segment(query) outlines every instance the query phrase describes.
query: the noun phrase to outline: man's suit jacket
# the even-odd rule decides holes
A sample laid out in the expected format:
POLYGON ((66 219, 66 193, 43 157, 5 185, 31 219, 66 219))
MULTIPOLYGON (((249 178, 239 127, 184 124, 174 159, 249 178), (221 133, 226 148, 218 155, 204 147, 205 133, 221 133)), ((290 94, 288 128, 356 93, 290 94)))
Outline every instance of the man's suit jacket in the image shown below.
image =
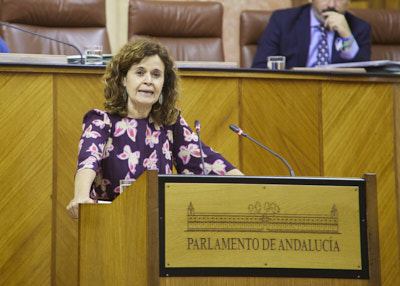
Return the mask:
MULTIPOLYGON (((310 40, 310 14, 311 4, 306 4, 299 7, 275 11, 272 15, 268 25, 258 42, 258 47, 252 65, 253 68, 267 68, 267 57, 273 55, 281 55, 286 56, 286 68, 289 69, 293 67, 305 67, 307 63, 310 40)), ((369 61, 371 52, 371 40, 370 33, 371 29, 370 24, 361 19, 356 17, 350 13, 346 12, 345 16, 351 30, 359 46, 359 51, 352 62, 369 61)), ((338 51, 332 46, 332 56, 331 63, 341 63, 350 61, 341 58, 338 51)), ((336 32, 334 38, 333 44, 338 36, 336 32)))

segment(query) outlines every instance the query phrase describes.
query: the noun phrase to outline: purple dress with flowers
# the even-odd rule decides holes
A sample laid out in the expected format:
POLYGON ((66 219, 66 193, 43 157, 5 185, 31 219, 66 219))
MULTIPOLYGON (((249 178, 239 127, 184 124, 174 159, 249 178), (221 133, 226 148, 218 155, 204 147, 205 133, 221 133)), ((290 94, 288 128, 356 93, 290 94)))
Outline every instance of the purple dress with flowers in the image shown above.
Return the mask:
MULTIPOLYGON (((157 169, 160 174, 172 174, 172 164, 179 174, 202 174, 203 170, 197 134, 193 132, 180 114, 175 124, 171 125, 157 125, 150 116, 142 119, 116 116, 100 110, 91 110, 83 118, 83 133, 79 142, 78 171, 82 169, 93 169, 96 173, 90 196, 93 199, 113 200, 120 192, 120 180, 127 179, 136 179, 147 169, 157 169)), ((213 175, 222 175, 235 168, 226 159, 206 145, 202 144, 202 149, 205 163, 206 173, 213 175)))

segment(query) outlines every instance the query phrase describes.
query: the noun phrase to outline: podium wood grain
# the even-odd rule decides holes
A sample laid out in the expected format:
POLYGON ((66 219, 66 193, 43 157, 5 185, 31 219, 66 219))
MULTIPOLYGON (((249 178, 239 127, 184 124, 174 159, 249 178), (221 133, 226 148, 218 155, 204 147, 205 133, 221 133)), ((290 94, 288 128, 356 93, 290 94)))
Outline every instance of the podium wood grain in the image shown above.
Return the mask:
MULTIPOLYGON (((80 206, 81 218, 80 216, 79 275, 80 285, 136 285, 141 286, 174 285, 178 286, 189 285, 234 285, 238 286, 253 285, 280 285, 284 286, 295 285, 349 286, 368 285, 378 285, 380 281, 378 224, 376 203, 376 175, 366 175, 367 185, 366 201, 371 211, 367 210, 370 265, 379 267, 371 268, 371 280, 361 279, 311 278, 237 277, 159 277, 158 268, 159 257, 158 252, 159 238, 158 227, 158 183, 157 174, 155 170, 146 172, 110 205, 98 204, 85 204, 80 206)), ((193 189, 203 190, 203 188, 193 183, 193 189)), ((169 224, 173 220, 171 216, 163 222, 169 224)), ((180 200, 179 194, 173 200, 180 200)), ((181 186, 182 190, 189 186, 181 186)), ((179 209, 175 207, 172 213, 179 209)), ((168 228, 174 228, 170 224, 168 228)), ((200 258, 200 253, 196 257, 200 258)))
POLYGON ((127 190, 118 198, 110 205, 85 204, 80 206, 81 216, 79 220, 80 233, 79 258, 79 285, 158 285, 158 260, 158 205, 158 183, 157 172, 145 172, 128 190, 127 190))

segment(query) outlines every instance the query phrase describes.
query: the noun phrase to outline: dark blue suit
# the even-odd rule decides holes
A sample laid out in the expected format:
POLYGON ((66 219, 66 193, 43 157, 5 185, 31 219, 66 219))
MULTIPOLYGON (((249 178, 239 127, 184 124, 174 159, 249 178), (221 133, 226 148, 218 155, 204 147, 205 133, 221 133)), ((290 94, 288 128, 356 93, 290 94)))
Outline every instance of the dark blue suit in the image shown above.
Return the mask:
MULTIPOLYGON (((310 14, 311 4, 306 4, 299 7, 275 11, 271 17, 268 25, 258 42, 258 47, 252 65, 253 68, 267 68, 267 57, 273 55, 281 55, 286 56, 286 68, 289 69, 293 67, 305 67, 307 63, 310 40, 310 14)), ((371 42, 370 33, 371 29, 370 24, 361 19, 356 17, 346 11, 345 17, 352 32, 359 46, 359 50, 352 62, 369 61, 371 53, 371 42)), ((338 51, 333 46, 331 63, 340 63, 349 61, 341 58, 338 51)), ((334 43, 338 36, 335 32, 334 43)))

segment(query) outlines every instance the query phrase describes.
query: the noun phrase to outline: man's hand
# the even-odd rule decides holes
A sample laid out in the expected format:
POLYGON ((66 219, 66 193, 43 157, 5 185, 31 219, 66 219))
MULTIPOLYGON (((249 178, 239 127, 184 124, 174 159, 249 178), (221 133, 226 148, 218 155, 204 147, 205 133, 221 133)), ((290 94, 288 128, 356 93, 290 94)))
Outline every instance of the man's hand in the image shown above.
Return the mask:
POLYGON ((326 11, 328 12, 324 12, 321 14, 325 17, 325 21, 324 25, 326 29, 327 27, 331 32, 335 32, 336 31, 341 38, 346 38, 351 37, 352 33, 346 19, 343 14, 331 11, 326 11))

